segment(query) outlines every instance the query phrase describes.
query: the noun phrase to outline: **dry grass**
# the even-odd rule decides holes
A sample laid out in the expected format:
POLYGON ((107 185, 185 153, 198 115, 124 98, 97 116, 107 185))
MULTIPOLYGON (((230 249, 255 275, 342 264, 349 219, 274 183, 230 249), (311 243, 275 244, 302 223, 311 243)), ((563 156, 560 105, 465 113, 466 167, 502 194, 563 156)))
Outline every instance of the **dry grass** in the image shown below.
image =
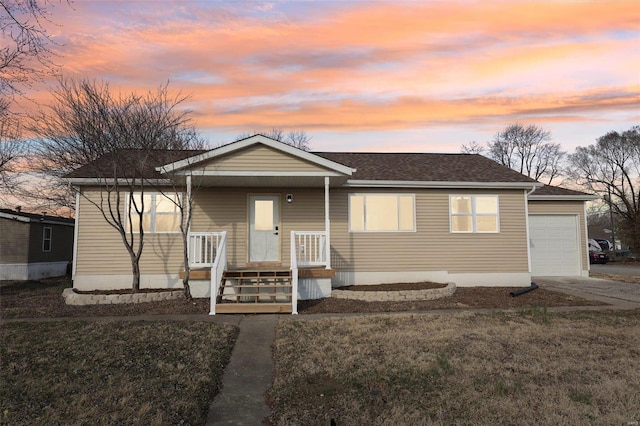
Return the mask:
POLYGON ((570 424, 637 424, 640 419, 640 311, 551 314, 544 309, 524 308, 518 312, 486 314, 409 315, 373 316, 312 321, 286 320, 280 322, 275 346, 276 376, 269 396, 273 409, 272 424, 328 425, 332 419, 339 425, 370 424, 382 425, 481 424, 526 424, 547 425, 570 424))
POLYGON ((118 425, 204 424, 210 403, 220 386, 223 369, 227 363, 237 335, 237 329, 231 326, 207 323, 131 322, 89 322, 71 321, 39 323, 18 322, 3 324, 0 351, 0 425, 87 424, 118 425))
POLYGON ((617 281, 628 283, 640 284, 640 276, 622 275, 618 274, 614 274, 598 273, 590 272, 588 276, 594 278, 617 281))

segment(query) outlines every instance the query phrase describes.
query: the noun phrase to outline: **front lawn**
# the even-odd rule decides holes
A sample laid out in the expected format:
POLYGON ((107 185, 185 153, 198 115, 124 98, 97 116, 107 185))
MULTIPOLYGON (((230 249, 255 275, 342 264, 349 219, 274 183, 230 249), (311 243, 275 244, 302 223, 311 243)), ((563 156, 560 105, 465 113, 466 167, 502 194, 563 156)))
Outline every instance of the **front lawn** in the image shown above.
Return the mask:
POLYGON ((202 322, 95 322, 66 321, 37 323, 21 322, 3 324, 0 351, 0 424, 12 425, 57 424, 151 425, 172 424, 205 424, 210 403, 220 387, 223 370, 229 359, 238 331, 236 327, 202 322))
POLYGON ((328 425, 333 421, 338 425, 517 424, 555 425, 562 424, 637 424, 640 420, 640 311, 552 313, 536 308, 522 308, 517 312, 373 316, 315 320, 284 320, 279 323, 274 352, 276 376, 268 397, 273 408, 272 423, 282 425, 328 425))

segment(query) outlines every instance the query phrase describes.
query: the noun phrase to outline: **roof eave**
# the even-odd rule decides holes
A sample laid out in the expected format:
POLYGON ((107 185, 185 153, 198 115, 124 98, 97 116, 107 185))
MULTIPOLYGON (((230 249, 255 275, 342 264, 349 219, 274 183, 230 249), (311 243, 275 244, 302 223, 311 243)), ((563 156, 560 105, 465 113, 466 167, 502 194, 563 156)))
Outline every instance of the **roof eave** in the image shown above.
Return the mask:
POLYGON ((584 194, 586 195, 535 195, 535 193, 528 197, 529 200, 538 201, 590 201, 595 200, 601 198, 594 195, 584 194))
MULTIPOLYGON (((99 186, 107 184, 112 184, 118 181, 124 184, 124 183, 134 179, 129 178, 121 178, 117 179, 113 178, 100 178, 78 177, 75 178, 66 178, 65 180, 70 184, 80 186, 99 186)), ((145 184, 158 185, 172 185, 174 182, 170 179, 155 179, 135 178, 135 181, 145 184)))

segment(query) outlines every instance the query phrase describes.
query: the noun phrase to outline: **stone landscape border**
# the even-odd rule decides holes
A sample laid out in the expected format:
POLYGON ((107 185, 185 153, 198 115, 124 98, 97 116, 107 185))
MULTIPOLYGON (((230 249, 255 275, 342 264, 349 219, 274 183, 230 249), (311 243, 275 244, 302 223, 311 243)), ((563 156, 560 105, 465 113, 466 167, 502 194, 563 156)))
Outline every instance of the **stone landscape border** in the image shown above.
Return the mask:
POLYGON ((66 304, 78 306, 91 305, 114 304, 139 303, 181 299, 184 298, 184 290, 180 289, 178 290, 158 292, 147 292, 120 294, 83 294, 77 293, 71 288, 65 288, 62 294, 66 304))
POLYGON ((452 282, 448 282, 446 287, 433 289, 416 290, 378 291, 369 291, 347 290, 333 289, 330 296, 339 299, 345 299, 367 301, 402 301, 433 300, 453 295, 456 289, 456 284, 452 282))

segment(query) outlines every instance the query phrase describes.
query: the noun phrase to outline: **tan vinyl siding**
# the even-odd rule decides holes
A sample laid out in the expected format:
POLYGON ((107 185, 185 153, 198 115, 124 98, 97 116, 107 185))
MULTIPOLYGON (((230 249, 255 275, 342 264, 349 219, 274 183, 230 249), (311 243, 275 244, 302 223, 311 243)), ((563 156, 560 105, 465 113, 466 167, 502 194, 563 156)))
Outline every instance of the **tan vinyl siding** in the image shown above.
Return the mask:
POLYGON ((477 272, 527 272, 528 268, 524 192, 520 190, 505 191, 453 190, 404 190, 392 191, 370 190, 341 190, 333 190, 331 210, 332 225, 331 229, 332 265, 336 269, 348 271, 405 271, 446 270, 452 273, 477 272), (416 198, 416 232, 348 233, 348 194, 350 193, 413 193, 416 198), (499 196, 500 232, 492 234, 457 234, 449 232, 449 194, 487 194, 499 196))
MULTIPOLYGON (((477 272, 527 272, 528 264, 524 202, 524 191, 487 191, 409 190, 395 191, 330 189, 332 266, 337 269, 347 271, 404 271, 446 270, 452 273, 477 272), (416 232, 348 233, 348 193, 362 193, 408 193, 416 195, 416 232), (449 232, 449 194, 490 194, 499 196, 500 208, 500 234, 454 234, 449 232)), ((245 267, 248 257, 247 212, 249 194, 280 194, 281 261, 284 266, 290 264, 290 230, 305 231, 324 231, 324 189, 297 189, 293 190, 271 189, 226 189, 202 188, 195 195, 196 204, 192 226, 192 231, 228 231, 228 262, 231 267, 245 267), (285 200, 288 193, 293 194, 293 202, 289 204, 285 200)))
MULTIPOLYGON (((479 190, 460 191, 439 189, 403 190, 352 190, 331 188, 330 195, 332 266, 336 269, 346 271, 448 271, 452 273, 479 272, 497 273, 524 272, 528 271, 524 190, 483 191, 479 190), (348 228, 348 193, 402 193, 415 194, 416 210, 416 232, 349 233, 348 228), (500 232, 492 234, 455 234, 449 232, 449 194, 490 194, 499 196, 500 232)), ((194 192, 192 231, 228 231, 228 263, 230 267, 245 267, 248 259, 248 195, 267 194, 280 196, 280 255, 283 266, 290 263, 290 231, 324 231, 324 188, 198 188, 194 192), (293 203, 286 203, 286 194, 293 194, 293 203)), ((81 197, 78 262, 78 273, 113 274, 130 272, 129 258, 118 233, 108 226, 97 210, 81 197)), ((147 234, 142 263, 144 273, 177 273, 182 266, 182 246, 179 234, 147 234)))
POLYGON ((587 237, 585 227, 585 220, 584 201, 568 201, 564 200, 554 201, 541 201, 531 200, 528 206, 529 214, 568 214, 579 215, 578 221, 580 230, 581 262, 581 270, 587 270, 589 266, 588 252, 586 246, 587 237))
POLYGON ((326 170, 312 163, 263 145, 255 145, 240 151, 216 158, 203 168, 208 171, 254 171, 258 172, 269 171, 317 172, 327 171, 326 170))
MULTIPOLYGON (((89 202, 85 197, 81 196, 80 201, 77 258, 77 266, 76 273, 81 274, 122 274, 131 273, 131 260, 119 233, 107 223, 98 209, 89 202)), ((144 237, 144 244, 143 253, 140 260, 141 272, 145 274, 176 274, 182 269, 182 241, 180 233, 164 234, 154 234, 146 233, 144 237)), ((87 196, 99 199, 99 192, 82 191, 87 196)))
POLYGON ((0 264, 19 264, 28 263, 29 241, 29 232, 30 224, 16 220, 0 218, 0 264))
POLYGON ((194 193, 195 204, 191 230, 195 232, 214 231, 227 231, 228 245, 228 264, 233 267, 241 267, 246 266, 248 259, 247 233, 248 217, 248 199, 249 195, 267 194, 280 196, 280 245, 281 263, 287 266, 290 262, 290 234, 291 230, 302 231, 324 231, 324 189, 302 189, 298 188, 286 191, 279 189, 231 189, 203 188, 194 193), (286 203, 286 194, 293 194, 293 203, 286 203))

